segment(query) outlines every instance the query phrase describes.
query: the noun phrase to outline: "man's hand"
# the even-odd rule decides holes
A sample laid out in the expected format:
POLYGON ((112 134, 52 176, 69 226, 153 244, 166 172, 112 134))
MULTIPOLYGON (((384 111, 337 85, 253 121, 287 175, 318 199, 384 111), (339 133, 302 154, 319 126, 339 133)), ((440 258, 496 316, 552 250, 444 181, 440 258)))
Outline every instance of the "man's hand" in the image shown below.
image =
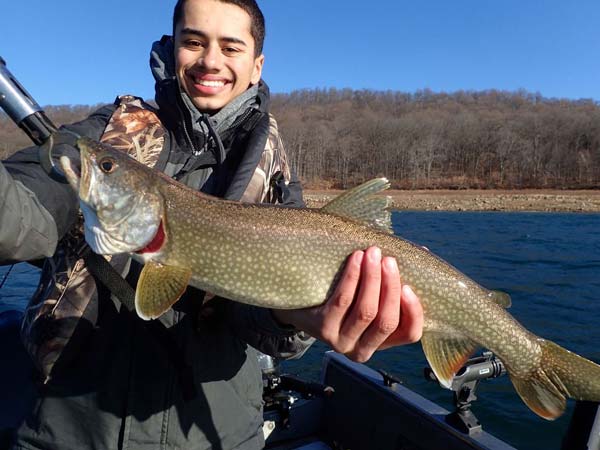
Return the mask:
POLYGON ((418 341, 421 337, 423 324, 423 312, 420 302, 409 286, 402 286, 395 258, 389 257, 382 258, 380 248, 372 247, 364 251, 356 251, 349 258, 343 273, 332 296, 322 306, 299 310, 273 310, 274 315, 280 322, 292 325, 329 345, 335 350, 359 362, 366 362, 376 350, 418 341))

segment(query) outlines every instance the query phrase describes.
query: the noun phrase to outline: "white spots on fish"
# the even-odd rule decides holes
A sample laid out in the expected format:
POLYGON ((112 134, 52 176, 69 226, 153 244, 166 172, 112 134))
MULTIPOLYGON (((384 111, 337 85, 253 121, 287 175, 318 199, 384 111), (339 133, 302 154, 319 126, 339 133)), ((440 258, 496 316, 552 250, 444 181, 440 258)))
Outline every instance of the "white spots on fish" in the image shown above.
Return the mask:
MULTIPOLYGON (((199 288, 236 300, 265 307, 288 308, 300 308, 315 305, 325 301, 328 290, 339 268, 345 260, 345 254, 338 250, 338 255, 332 257, 332 247, 297 236, 279 236, 276 245, 266 243, 258 236, 245 234, 244 239, 240 240, 222 230, 222 225, 206 228, 190 239, 192 227, 179 226, 170 242, 173 247, 170 253, 177 256, 178 261, 171 264, 186 264, 192 266, 193 275, 192 284, 199 288)), ((272 234, 277 235, 275 227, 272 234)))

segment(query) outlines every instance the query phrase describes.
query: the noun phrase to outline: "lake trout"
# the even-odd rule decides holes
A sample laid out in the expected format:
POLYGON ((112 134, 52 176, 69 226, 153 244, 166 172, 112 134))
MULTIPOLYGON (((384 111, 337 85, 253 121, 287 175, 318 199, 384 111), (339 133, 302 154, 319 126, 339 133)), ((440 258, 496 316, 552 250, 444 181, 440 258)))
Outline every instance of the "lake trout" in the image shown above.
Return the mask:
POLYGON ((188 285, 243 303, 278 309, 311 307, 322 304, 330 295, 349 255, 356 250, 378 245, 384 254, 396 258, 403 283, 409 285, 421 300, 425 316, 422 344, 425 355, 439 381, 448 388, 455 374, 479 347, 488 348, 502 360, 519 395, 534 412, 546 419, 554 419, 564 412, 567 397, 583 400, 600 401, 600 366, 528 331, 506 312, 511 300, 508 295, 486 289, 426 249, 393 235, 387 196, 374 195, 390 186, 386 179, 375 179, 342 194, 321 209, 291 208, 226 201, 199 193, 140 163, 120 151, 83 137, 77 142, 81 155, 80 172, 68 157, 61 157, 61 167, 78 195, 85 222, 85 238, 94 252, 101 254, 127 253, 144 264, 136 289, 135 304, 137 315, 147 320, 159 317, 177 301, 188 285))

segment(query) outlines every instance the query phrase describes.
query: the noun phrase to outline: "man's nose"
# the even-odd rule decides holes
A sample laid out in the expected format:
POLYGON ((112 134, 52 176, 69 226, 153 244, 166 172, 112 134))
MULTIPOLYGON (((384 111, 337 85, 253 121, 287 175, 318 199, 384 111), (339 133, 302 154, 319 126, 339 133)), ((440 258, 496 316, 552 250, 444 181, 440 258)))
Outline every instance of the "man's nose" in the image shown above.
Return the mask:
POLYGON ((200 58, 199 63, 204 67, 208 69, 218 69, 221 67, 223 60, 223 55, 219 46, 217 45, 209 45, 205 50, 200 58))

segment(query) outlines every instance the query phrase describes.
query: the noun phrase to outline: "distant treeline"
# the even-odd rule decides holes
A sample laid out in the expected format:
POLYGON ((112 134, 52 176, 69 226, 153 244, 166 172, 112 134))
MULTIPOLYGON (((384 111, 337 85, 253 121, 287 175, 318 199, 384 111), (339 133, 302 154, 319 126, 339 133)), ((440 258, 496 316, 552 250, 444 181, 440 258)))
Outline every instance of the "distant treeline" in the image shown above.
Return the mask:
MULTIPOLYGON (((387 176, 396 188, 600 188, 600 104, 591 100, 550 99, 524 91, 463 91, 452 93, 436 93, 426 90, 410 93, 327 89, 323 90, 305 90, 273 95, 272 110, 278 120, 287 150, 299 176, 308 186, 344 188, 376 176, 387 176)), ((26 144, 27 140, 3 117, 0 121, 0 152, 9 153, 26 144)), ((61 107, 47 107, 48 114, 58 123, 68 123, 84 117, 96 107, 61 107)))
POLYGON ((524 91, 512 92, 495 91, 436 93, 426 90, 413 93, 340 90, 309 90, 274 96, 273 105, 295 167, 303 180, 310 182, 323 180, 340 187, 345 187, 376 176, 386 175, 397 188, 594 188, 600 186, 600 104, 590 100, 573 101, 548 99, 524 91))

